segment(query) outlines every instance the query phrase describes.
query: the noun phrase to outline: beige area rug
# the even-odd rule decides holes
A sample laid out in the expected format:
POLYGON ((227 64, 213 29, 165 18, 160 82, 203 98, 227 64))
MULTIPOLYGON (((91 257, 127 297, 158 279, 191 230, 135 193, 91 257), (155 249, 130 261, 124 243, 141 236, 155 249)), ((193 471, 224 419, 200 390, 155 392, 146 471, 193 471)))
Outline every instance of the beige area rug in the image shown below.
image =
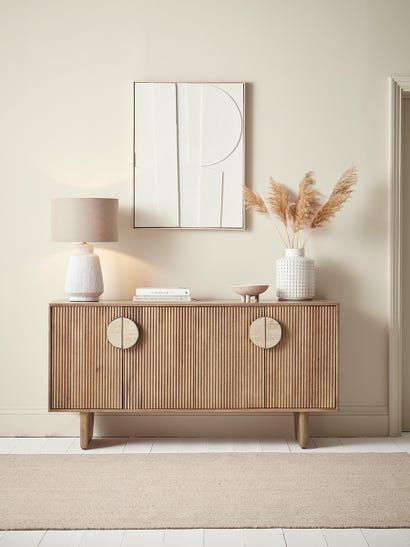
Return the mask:
POLYGON ((0 455, 0 529, 112 529, 175 528, 281 528, 406 527, 410 526, 410 454, 240 454, 57 455, 0 455))

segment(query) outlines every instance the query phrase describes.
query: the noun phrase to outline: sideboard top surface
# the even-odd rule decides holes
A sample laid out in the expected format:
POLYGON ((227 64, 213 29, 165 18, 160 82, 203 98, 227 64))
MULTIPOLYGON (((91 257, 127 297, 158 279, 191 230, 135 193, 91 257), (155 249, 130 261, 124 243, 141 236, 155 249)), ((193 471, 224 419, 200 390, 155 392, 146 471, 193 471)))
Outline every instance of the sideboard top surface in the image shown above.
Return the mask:
POLYGON ((169 301, 146 301, 138 302, 122 300, 104 300, 96 302, 71 302, 67 300, 58 300, 50 303, 50 306, 134 306, 139 307, 154 306, 181 306, 185 307, 200 306, 239 306, 250 307, 252 306, 259 307, 275 305, 280 306, 339 306, 338 302, 327 300, 286 301, 284 300, 261 300, 260 302, 244 303, 237 299, 225 300, 194 300, 187 302, 169 301))

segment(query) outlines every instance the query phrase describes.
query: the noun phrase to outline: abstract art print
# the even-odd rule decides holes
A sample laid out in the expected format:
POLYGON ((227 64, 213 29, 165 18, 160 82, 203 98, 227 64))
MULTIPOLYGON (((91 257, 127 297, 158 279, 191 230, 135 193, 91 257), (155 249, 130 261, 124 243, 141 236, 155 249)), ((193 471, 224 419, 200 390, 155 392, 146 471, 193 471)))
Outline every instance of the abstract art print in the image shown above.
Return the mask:
POLYGON ((244 229, 244 209, 242 191, 244 180, 244 83, 162 83, 134 82, 134 227, 141 228, 218 229, 244 229))

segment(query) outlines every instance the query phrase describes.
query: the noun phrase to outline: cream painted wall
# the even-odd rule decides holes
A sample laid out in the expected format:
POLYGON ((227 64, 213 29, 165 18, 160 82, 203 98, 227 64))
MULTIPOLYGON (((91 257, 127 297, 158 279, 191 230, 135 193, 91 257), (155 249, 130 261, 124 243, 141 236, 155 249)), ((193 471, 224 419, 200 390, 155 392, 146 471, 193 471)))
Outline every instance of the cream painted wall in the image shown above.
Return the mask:
MULTIPOLYGON (((388 75, 395 73, 410 73, 409 1, 389 0, 253 0, 108 0, 2 0, 0 6, 1 108, 1 224, 2 242, 1 295, 0 434, 76 434, 77 416, 47 415, 47 302, 63 295, 64 272, 71 245, 50 242, 50 198, 58 196, 96 196, 119 197, 121 206, 120 242, 99 248, 107 283, 104 298, 130 298, 137 284, 189 285, 196 297, 230 297, 230 284, 257 279, 274 284, 274 261, 283 250, 270 225, 262 218, 248 218, 246 232, 141 231, 132 229, 132 80, 247 81, 247 183, 262 193, 270 175, 295 187, 305 170, 315 169, 322 191, 327 194, 343 169, 354 163, 359 167, 360 183, 352 201, 329 228, 311 238, 306 252, 317 261, 318 295, 342 302, 341 341, 341 415, 313 419, 315 433, 358 433, 381 434, 387 432, 387 303, 388 75)), ((219 434, 228 431, 237 435, 286 433, 291 418, 249 417, 186 417, 98 418, 96 432, 190 433, 219 434)))

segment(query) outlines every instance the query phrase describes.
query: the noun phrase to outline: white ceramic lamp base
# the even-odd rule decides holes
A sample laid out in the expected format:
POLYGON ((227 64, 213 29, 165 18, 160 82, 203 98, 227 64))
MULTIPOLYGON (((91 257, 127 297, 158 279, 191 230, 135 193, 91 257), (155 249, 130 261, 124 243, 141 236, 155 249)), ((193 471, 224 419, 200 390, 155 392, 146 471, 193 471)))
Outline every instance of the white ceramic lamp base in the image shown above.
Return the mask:
POLYGON ((81 243, 77 245, 76 252, 70 256, 65 285, 65 291, 68 295, 70 301, 81 302, 91 302, 98 301, 100 296, 104 290, 104 286, 99 256, 93 253, 93 246, 87 243, 81 243))

